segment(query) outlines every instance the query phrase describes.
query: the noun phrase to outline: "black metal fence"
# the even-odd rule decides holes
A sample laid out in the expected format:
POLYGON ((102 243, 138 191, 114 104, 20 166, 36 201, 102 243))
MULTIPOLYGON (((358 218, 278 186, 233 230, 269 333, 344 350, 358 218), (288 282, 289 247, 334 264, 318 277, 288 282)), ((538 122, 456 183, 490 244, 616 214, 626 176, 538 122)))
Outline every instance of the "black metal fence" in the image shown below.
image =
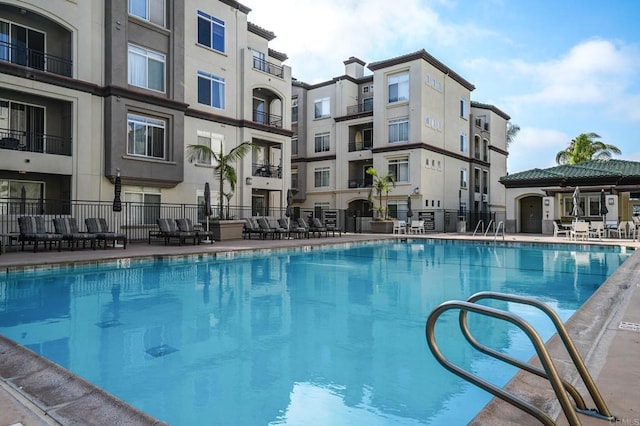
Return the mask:
MULTIPOLYGON (((149 204, 129 202, 122 202, 122 211, 114 213, 112 202, 40 200, 41 199, 0 199, 0 232, 5 238, 19 232, 17 217, 21 216, 38 215, 44 216, 49 231, 53 232, 53 219, 60 217, 75 217, 81 229, 85 229, 84 222, 86 218, 99 217, 105 218, 111 230, 126 233, 130 242, 146 241, 150 231, 157 230, 157 218, 190 218, 194 224, 202 226, 206 223, 203 205, 191 204, 149 204)), ((477 225, 483 232, 491 223, 495 224, 505 220, 505 212, 481 212, 473 213, 454 210, 436 209, 438 210, 414 210, 411 219, 423 221, 425 232, 473 232, 477 225)), ((293 207, 291 217, 317 217, 326 223, 348 232, 365 233, 370 231, 371 216, 363 216, 358 212, 340 209, 307 208, 293 207)), ((230 206, 224 206, 223 218, 238 219, 254 216, 262 216, 285 217, 285 208, 230 206)), ((215 206, 211 218, 221 217, 219 208, 215 206)), ((398 212, 398 216, 406 217, 407 211, 398 212)))

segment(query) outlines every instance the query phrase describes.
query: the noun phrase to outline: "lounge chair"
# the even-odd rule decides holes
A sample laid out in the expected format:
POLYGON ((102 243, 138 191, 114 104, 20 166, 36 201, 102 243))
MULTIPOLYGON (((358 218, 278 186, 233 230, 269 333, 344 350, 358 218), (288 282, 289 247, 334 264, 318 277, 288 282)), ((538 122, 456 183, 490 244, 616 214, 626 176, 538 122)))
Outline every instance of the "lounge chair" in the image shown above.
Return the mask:
POLYGON ((40 216, 23 216, 18 218, 18 222, 20 233, 18 239, 21 243, 21 250, 24 251, 25 242, 31 242, 34 246, 34 252, 36 252, 38 248, 38 244, 42 242, 45 249, 48 241, 49 245, 50 250, 54 242, 57 243, 58 251, 61 251, 62 241, 63 238, 61 234, 47 232, 45 225, 44 217, 40 216))
POLYGON ((245 219, 245 224, 243 228, 243 239, 251 239, 252 235, 258 235, 259 239, 263 239, 265 235, 262 231, 256 219, 256 218, 250 217, 245 219))
POLYGON ((393 234, 406 234, 406 222, 403 220, 394 220, 393 227, 393 234))
POLYGON ((176 224, 179 231, 186 232, 190 232, 194 233, 198 239, 198 245, 205 239, 209 240, 213 240, 213 233, 205 230, 196 230, 190 218, 182 218, 180 219, 176 219, 176 224))
POLYGON ((597 237, 598 239, 602 239, 605 235, 605 223, 602 221, 594 221, 590 223, 589 232, 589 236, 592 237, 597 237))
POLYGON ((564 228, 559 220, 554 220, 553 222, 554 232, 553 236, 556 237, 562 236, 569 237, 569 235, 570 229, 564 228))
POLYGON ((274 218, 261 217, 257 219, 258 224, 265 235, 265 238, 271 234, 272 239, 278 238, 282 238, 282 236, 287 234, 288 230, 284 228, 281 228, 277 222, 274 218))
POLYGON ((178 240, 179 245, 183 245, 190 238, 193 242, 194 246, 198 240, 197 234, 194 232, 180 231, 174 219, 162 218, 158 218, 157 221, 160 231, 160 237, 164 239, 165 246, 169 243, 172 238, 178 240))
POLYGON ((409 229, 409 233, 412 234, 424 234, 424 221, 422 220, 412 220, 409 229))
POLYGON ((319 218, 311 218, 311 221, 309 225, 310 232, 317 233, 320 237, 324 232, 324 236, 327 237, 330 231, 328 230, 327 226, 322 223, 319 218))
POLYGON ((589 238, 589 222, 579 221, 574 223, 572 228, 570 231, 570 238, 573 240, 579 240, 577 239, 588 240, 589 238))
POLYGON ((298 226, 297 221, 290 219, 281 218, 277 220, 281 228, 288 229, 290 237, 292 235, 295 237, 300 238, 304 237, 309 238, 309 231, 302 227, 298 226))
POLYGON ((53 222, 56 233, 62 234, 62 239, 68 242, 68 246, 72 251, 82 241, 82 247, 85 248, 87 242, 90 242, 91 248, 95 250, 97 239, 97 234, 85 232, 81 232, 77 226, 77 222, 75 218, 54 218, 53 222))
POLYGON ((126 234, 109 231, 108 224, 104 218, 85 218, 85 224, 89 233, 96 234, 98 245, 100 241, 104 241, 104 249, 106 249, 109 241, 111 241, 115 249, 116 242, 120 241, 123 245, 123 248, 126 249, 127 242, 127 238, 126 234))

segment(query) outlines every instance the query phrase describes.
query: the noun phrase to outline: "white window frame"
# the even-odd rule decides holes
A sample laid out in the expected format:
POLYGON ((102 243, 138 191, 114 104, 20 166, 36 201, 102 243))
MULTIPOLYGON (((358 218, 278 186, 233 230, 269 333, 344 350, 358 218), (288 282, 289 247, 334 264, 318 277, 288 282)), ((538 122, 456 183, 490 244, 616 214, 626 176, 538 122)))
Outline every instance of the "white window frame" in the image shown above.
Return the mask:
POLYGON ((129 15, 160 26, 165 28, 166 10, 166 0, 128 0, 128 11, 129 15), (144 4, 145 12, 142 14, 136 12, 135 4, 141 5, 144 4))
POLYGON ((292 168, 291 171, 291 188, 294 189, 298 189, 299 185, 299 176, 298 169, 296 168, 292 168))
POLYGON ((318 119, 330 117, 330 98, 325 98, 314 101, 314 119, 318 119))
POLYGON ((388 103, 390 104, 409 101, 409 72, 407 71, 402 72, 390 75, 387 77, 388 103))
POLYGON ((167 124, 166 120, 147 116, 137 113, 131 112, 127 114, 127 155, 164 160, 167 154, 167 124), (149 130, 150 128, 162 130, 162 155, 149 155, 149 148, 150 144, 153 145, 153 141, 149 141, 149 130), (144 126, 145 144, 144 153, 136 152, 136 145, 135 141, 130 141, 130 135, 133 130, 133 125, 144 126))
POLYGON ((216 52, 225 53, 226 49, 226 26, 224 21, 209 14, 203 11, 199 10, 197 11, 196 34, 196 41, 198 45, 203 46, 216 52), (210 38, 207 42, 201 41, 198 32, 200 24, 200 20, 210 25, 210 38), (216 29, 222 30, 222 49, 215 47, 215 41, 216 29))
POLYGON ((132 44, 128 44, 128 83, 133 86, 140 87, 150 90, 162 93, 165 93, 166 89, 166 56, 161 53, 132 44), (162 85, 161 89, 152 87, 149 87, 150 77, 150 69, 149 64, 155 62, 162 64, 162 85), (134 58, 142 59, 144 63, 143 69, 139 70, 135 70, 133 66, 135 61, 134 58))
POLYGON ((409 122, 408 118, 401 118, 397 119, 389 120, 388 125, 388 143, 407 142, 409 139, 409 122))
POLYGON ((206 105, 216 109, 224 110, 226 106, 226 83, 224 78, 214 75, 204 71, 198 70, 197 73, 197 87, 196 94, 199 104, 206 105), (201 102, 199 89, 201 82, 207 82, 209 86, 210 103, 201 102), (216 87, 220 96, 214 96, 216 87))
POLYGON ((460 135, 460 152, 466 153, 467 151, 468 144, 467 140, 467 136, 466 132, 461 132, 460 135))
POLYGON ((461 168, 460 171, 460 187, 465 189, 468 188, 468 176, 467 169, 465 168, 461 168))
POLYGON ((460 99, 460 118, 462 118, 466 120, 468 119, 468 103, 467 101, 464 97, 460 99))
POLYGON ((140 187, 124 186, 122 190, 123 194, 123 200, 130 203, 137 203, 142 205, 142 208, 134 208, 129 212, 131 216, 129 219, 133 224, 146 225, 156 224, 156 220, 160 217, 160 207, 162 200, 160 188, 144 187, 140 187))
POLYGON ((314 187, 318 188, 321 187, 330 187, 330 167, 319 167, 314 169, 314 187))
POLYGON ((409 182, 410 177, 409 164, 409 157, 399 157, 397 158, 393 158, 388 160, 388 172, 393 175, 396 183, 404 183, 409 182))
POLYGON ((314 152, 318 153, 321 152, 327 152, 331 150, 330 143, 330 132, 322 132, 324 133, 319 133, 315 135, 314 140, 314 152))
MULTIPOLYGON (((205 145, 209 147, 213 152, 217 152, 222 153, 224 148, 224 136, 220 134, 213 133, 204 131, 197 130, 197 144, 201 145, 205 145)), ((205 166, 212 166, 217 165, 213 157, 207 155, 203 157, 199 157, 195 159, 195 164, 205 166)))
POLYGON ((298 112, 299 114, 298 107, 298 98, 296 97, 291 100, 291 105, 292 113, 291 111, 292 117, 291 115, 292 121, 292 123, 297 123, 298 121, 298 112), (294 112, 295 110, 295 114, 294 112))
POLYGON ((291 155, 298 155, 299 145, 299 140, 298 136, 292 136, 291 141, 291 155))

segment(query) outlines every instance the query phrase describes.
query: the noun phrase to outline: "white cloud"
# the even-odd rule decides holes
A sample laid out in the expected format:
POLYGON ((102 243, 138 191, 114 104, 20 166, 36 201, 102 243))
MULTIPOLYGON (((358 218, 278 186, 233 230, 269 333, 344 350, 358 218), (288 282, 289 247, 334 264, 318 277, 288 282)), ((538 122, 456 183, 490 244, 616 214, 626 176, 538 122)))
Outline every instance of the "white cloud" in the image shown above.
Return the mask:
POLYGON ((517 172, 530 169, 534 167, 544 168, 556 165, 555 160, 556 154, 567 147, 573 137, 570 136, 563 132, 557 130, 551 129, 528 127, 522 127, 515 140, 509 148, 508 169, 510 173, 517 172))

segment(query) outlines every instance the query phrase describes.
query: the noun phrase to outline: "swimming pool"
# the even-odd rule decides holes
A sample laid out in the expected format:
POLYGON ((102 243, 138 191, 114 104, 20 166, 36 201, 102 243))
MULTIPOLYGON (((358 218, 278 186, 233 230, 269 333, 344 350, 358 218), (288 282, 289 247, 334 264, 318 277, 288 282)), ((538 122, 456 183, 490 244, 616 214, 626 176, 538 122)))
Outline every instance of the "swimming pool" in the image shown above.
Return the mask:
MULTIPOLYGON (((455 424, 468 422, 491 397, 447 372, 434 361, 424 340, 424 322, 431 309, 444 300, 465 298, 482 289, 537 296, 552 307, 566 320, 620 264, 627 256, 615 248, 516 244, 504 245, 424 240, 358 245, 346 250, 329 248, 235 257, 217 261, 123 264, 124 268, 102 268, 44 275, 12 276, 0 279, 0 333, 47 357, 154 416, 175 424, 455 424)), ((515 372, 458 344, 457 318, 443 318, 446 337, 437 338, 449 357, 501 385, 515 372)), ((520 335, 506 325, 479 320, 487 334, 477 336, 491 346, 526 359, 533 352, 520 335)), ((520 313, 548 337, 552 327, 525 308, 518 307, 520 313)))

